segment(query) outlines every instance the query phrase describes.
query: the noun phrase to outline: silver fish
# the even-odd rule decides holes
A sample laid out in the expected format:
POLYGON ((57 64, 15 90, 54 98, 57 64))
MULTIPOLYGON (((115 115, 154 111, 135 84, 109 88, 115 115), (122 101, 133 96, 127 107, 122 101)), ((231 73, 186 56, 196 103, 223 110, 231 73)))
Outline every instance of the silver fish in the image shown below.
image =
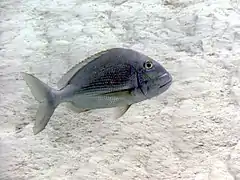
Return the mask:
POLYGON ((131 49, 119 48, 112 48, 93 55, 76 65, 65 74, 57 83, 58 89, 55 89, 49 86, 34 76, 30 74, 22 72, 21 74, 26 82, 35 98, 40 104, 36 115, 36 119, 33 128, 33 132, 35 135, 42 131, 46 126, 58 105, 61 103, 67 103, 69 108, 74 111, 79 113, 93 109, 108 108, 112 108, 114 107, 118 109, 116 116, 117 119, 122 116, 129 109, 131 105, 154 97, 166 91, 172 83, 172 77, 168 71, 160 64, 151 58, 141 53, 131 49))

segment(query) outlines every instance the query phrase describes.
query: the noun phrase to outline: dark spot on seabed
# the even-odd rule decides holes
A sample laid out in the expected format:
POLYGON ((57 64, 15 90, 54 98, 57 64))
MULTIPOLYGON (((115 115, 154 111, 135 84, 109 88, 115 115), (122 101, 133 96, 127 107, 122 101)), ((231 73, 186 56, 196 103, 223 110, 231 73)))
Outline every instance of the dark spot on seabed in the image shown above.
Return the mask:
POLYGON ((28 125, 30 123, 28 122, 24 122, 20 124, 17 124, 15 128, 16 133, 18 133, 22 131, 24 127, 28 125))

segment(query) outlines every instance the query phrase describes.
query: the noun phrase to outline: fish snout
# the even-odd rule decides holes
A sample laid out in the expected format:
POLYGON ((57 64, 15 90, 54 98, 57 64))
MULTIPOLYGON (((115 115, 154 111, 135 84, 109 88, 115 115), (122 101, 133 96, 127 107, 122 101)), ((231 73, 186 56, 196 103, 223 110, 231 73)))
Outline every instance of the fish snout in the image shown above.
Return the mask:
POLYGON ((161 82, 161 85, 164 85, 169 83, 172 82, 172 77, 170 73, 166 72, 159 77, 161 82))
POLYGON ((159 80, 160 78, 160 84, 159 88, 163 90, 164 91, 165 91, 169 88, 172 83, 173 78, 172 77, 170 73, 166 72, 164 74, 160 75, 159 80))

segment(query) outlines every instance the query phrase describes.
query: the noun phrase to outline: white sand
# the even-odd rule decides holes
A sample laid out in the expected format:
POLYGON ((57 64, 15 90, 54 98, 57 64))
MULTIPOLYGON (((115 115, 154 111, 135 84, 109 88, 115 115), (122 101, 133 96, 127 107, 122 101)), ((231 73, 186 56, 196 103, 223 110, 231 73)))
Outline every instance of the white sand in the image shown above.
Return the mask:
POLYGON ((240 71, 240 10, 236 0, 208 0, 204 1, 174 0, 113 1, 101 0, 90 1, 76 0, 55 1, 45 0, 0 0, 1 33, 0 82, 0 180, 90 180, 94 179, 105 180, 142 180, 147 179, 176 180, 180 179, 189 180, 229 180, 240 179, 240 71), (70 111, 63 105, 58 107, 45 130, 34 137, 32 130, 33 122, 38 105, 19 73, 21 71, 32 73, 45 82, 54 87, 60 76, 76 63, 91 54, 110 47, 129 47, 140 51, 158 60, 172 73, 175 81, 170 89, 159 97, 134 105, 123 117, 116 121, 110 117, 112 112, 101 110, 79 114, 70 111))

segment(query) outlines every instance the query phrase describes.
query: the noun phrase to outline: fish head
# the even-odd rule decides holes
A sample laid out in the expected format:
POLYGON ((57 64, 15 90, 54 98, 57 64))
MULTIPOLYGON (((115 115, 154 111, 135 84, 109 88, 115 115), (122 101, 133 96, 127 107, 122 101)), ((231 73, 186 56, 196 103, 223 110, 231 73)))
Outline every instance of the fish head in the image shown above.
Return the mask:
POLYGON ((138 82, 139 88, 144 95, 145 96, 148 98, 152 98, 153 97, 161 94, 167 90, 171 86, 172 82, 172 77, 171 75, 161 64, 154 60, 150 58, 148 58, 144 60, 143 59, 142 64, 138 71, 138 82))

